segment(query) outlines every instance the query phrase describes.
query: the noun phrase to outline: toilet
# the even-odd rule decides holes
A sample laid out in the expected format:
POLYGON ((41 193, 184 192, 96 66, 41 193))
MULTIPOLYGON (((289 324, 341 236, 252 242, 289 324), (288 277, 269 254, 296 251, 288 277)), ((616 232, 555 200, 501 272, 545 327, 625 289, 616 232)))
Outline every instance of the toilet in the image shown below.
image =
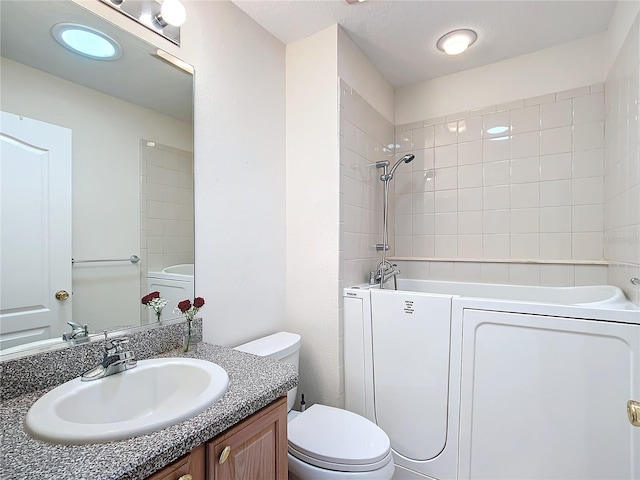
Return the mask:
MULTIPOLYGON (((314 404, 303 412, 292 411, 297 392, 296 387, 288 392, 288 467, 290 480, 340 480, 345 479, 390 480, 394 472, 394 467, 389 438, 382 429, 366 418, 349 411, 319 404, 314 404)), ((297 333, 280 332, 236 347, 240 351, 270 358, 292 364, 298 369, 301 338, 297 333)))

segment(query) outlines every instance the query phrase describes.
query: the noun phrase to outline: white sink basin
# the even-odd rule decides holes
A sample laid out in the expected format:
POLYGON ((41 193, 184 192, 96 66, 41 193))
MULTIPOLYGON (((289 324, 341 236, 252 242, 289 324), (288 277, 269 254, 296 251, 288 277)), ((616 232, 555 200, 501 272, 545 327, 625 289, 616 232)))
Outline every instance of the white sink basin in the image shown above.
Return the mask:
POLYGON ((138 361, 137 367, 102 379, 84 382, 77 378, 55 388, 36 401, 27 414, 25 421, 25 430, 35 438, 53 443, 72 444, 98 443, 124 439, 153 432, 185 420, 201 412, 219 400, 227 390, 229 379, 225 370, 216 364, 202 360, 185 358, 165 358, 138 361))

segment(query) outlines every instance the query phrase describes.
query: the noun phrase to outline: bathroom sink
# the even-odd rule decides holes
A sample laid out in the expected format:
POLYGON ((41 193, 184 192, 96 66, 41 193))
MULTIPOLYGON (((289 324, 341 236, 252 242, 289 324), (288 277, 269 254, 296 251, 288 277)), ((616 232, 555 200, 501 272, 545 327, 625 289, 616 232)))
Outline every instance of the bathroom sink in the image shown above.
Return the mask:
POLYGON ((164 358, 138 361, 135 368, 97 380, 84 382, 77 378, 55 388, 37 400, 27 413, 25 421, 25 430, 34 438, 54 443, 71 444, 98 443, 124 439, 157 431, 185 420, 201 412, 218 401, 227 390, 229 379, 225 370, 217 364, 202 360, 186 358, 164 358))

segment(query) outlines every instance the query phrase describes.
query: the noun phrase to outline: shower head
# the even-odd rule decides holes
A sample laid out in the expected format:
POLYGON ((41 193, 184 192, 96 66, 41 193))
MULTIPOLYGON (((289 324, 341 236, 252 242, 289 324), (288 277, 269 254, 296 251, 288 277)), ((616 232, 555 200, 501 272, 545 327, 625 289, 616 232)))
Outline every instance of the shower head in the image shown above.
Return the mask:
POLYGON ((390 181, 393 177, 395 171, 401 163, 408 163, 412 161, 415 157, 415 155, 411 154, 407 154, 402 157, 394 164, 389 173, 383 175, 379 178, 383 181, 390 181))

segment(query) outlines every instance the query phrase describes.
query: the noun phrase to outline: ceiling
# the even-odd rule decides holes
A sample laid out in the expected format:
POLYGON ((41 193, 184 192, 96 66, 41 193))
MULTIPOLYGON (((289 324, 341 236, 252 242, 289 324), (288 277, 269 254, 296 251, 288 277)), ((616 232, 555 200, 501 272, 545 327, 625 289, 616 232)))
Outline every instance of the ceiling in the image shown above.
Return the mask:
POLYGON ((300 40, 336 23, 340 25, 388 81, 396 88, 492 63, 589 36, 607 29, 617 2, 613 0, 599 1, 546 1, 540 0, 518 1, 500 1, 370 0, 350 5, 344 0, 231 0, 241 9, 286 45, 300 40), (443 34, 458 28, 471 28, 477 32, 478 40, 468 51, 458 56, 450 57, 437 50, 436 42, 443 34))

